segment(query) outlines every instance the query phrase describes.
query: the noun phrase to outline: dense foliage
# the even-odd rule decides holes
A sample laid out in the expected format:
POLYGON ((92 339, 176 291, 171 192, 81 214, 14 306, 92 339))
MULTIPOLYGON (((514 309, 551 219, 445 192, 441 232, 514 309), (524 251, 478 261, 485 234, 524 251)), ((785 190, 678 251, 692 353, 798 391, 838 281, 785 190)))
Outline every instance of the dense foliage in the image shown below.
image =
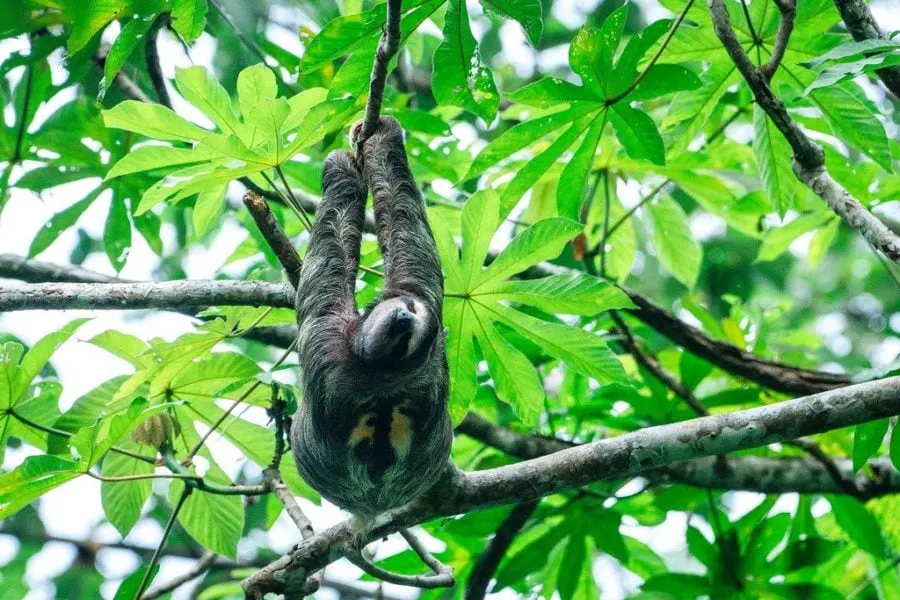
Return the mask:
MULTIPOLYGON (((471 411, 518 435, 584 443, 657 425, 778 402, 793 397, 672 340, 679 323, 692 323, 705 340, 782 365, 848 375, 846 383, 884 378, 897 371, 900 351, 900 267, 874 249, 793 173, 792 148, 754 96, 718 37, 705 2, 678 0, 630 3, 535 0, 403 0, 402 38, 382 110, 404 126, 411 165, 424 194, 445 273, 444 321, 451 374, 451 414, 458 425, 471 411), (635 298, 650 298, 682 318, 664 326, 644 319, 635 298)), ((30 281, 110 281, 141 253, 153 255, 152 280, 183 280, 196 248, 223 248, 215 278, 283 282, 281 266, 239 199, 246 187, 262 192, 302 257, 327 153, 348 146, 347 130, 362 115, 386 7, 372 0, 242 2, 221 0, 10 0, 0 20, 0 226, 57 191, 53 214, 33 236, 0 243, 25 256, 0 263, 0 277, 30 281), (68 243, 69 265, 43 279, 27 274, 47 252, 68 243), (96 280, 73 268, 104 255, 96 280)), ((274 494, 229 492, 231 484, 259 485, 279 446, 272 406, 296 408, 297 368, 289 339, 295 316, 289 306, 200 306, 175 299, 164 309, 198 315, 187 333, 143 338, 112 328, 96 332, 86 315, 57 330, 34 331, 29 345, 11 333, 18 313, 0 314, 0 549, 0 599, 41 596, 49 576, 60 598, 133 597, 154 548, 131 540, 140 523, 164 524, 181 507, 162 556, 218 555, 197 586, 199 598, 242 597, 239 580, 276 557, 261 530, 298 540, 274 494), (104 517, 142 564, 130 577, 109 574, 94 542, 72 539, 79 553, 63 565, 47 565, 40 552, 55 536, 35 512, 45 494, 65 494, 70 481, 97 478, 104 517), (59 403, 66 381, 54 371, 54 353, 64 344, 93 345, 128 363, 130 369, 70 402, 59 403)), ((900 438, 883 419, 818 435, 812 446, 771 445, 734 454, 837 469, 834 488, 809 491, 795 469, 780 476, 782 489, 690 484, 652 476, 605 481, 546 497, 527 510, 502 550, 492 589, 530 597, 892 598, 900 594, 900 485, 864 494, 859 482, 900 476, 900 438)), ((798 0, 795 27, 769 85, 795 122, 823 148, 828 173, 885 224, 900 232, 899 102, 878 80, 878 69, 900 64, 900 41, 851 39, 832 0, 798 0)), ((422 525, 445 546, 436 556, 455 570, 456 588, 423 591, 422 597, 460 597, 497 530, 518 507, 496 507, 422 525)), ((726 2, 735 33, 755 66, 767 64, 779 43, 781 16, 774 1, 726 2)), ((460 431, 452 459, 468 471, 516 461, 499 446, 460 431)), ((364 241, 357 301, 362 307, 380 292, 380 256, 371 234, 364 241)), ((287 456, 280 474, 294 495, 319 503, 287 456)), ((407 549, 378 563, 399 573, 423 570, 407 549)))

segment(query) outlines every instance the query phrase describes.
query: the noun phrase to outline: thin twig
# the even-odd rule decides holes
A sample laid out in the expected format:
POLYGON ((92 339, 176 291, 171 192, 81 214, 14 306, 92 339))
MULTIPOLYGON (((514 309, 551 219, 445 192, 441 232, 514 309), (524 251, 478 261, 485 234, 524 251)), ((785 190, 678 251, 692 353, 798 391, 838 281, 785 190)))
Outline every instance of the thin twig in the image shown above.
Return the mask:
POLYGON ((356 141, 360 151, 364 141, 370 137, 376 129, 382 105, 389 64, 399 48, 401 32, 400 25, 402 13, 402 0, 387 0, 386 5, 387 13, 385 27, 375 54, 375 58, 371 74, 368 98, 362 127, 356 141))
POLYGON ((157 587, 147 591, 141 598, 141 600, 155 600, 198 577, 206 573, 216 560, 217 556, 214 552, 207 552, 202 555, 190 570, 183 574, 157 587))
POLYGON ((453 576, 449 573, 413 575, 398 574, 379 567, 364 557, 360 551, 355 549, 347 549, 344 556, 353 564, 371 576, 388 583, 398 585, 428 589, 451 587, 455 584, 453 576))
POLYGON ((796 7, 795 0, 774 0, 781 15, 779 27, 770 59, 766 64, 761 67, 761 71, 766 79, 770 81, 780 65, 786 51, 793 28, 796 14, 796 7))
POLYGON ((157 546, 149 562, 136 594, 135 598, 141 598, 152 578, 152 573, 153 569, 160 557, 161 552, 172 529, 179 513, 185 502, 194 489, 186 484, 169 518, 163 531, 162 537, 157 546))
POLYGON ((483 600, 489 585, 503 557, 516 537, 526 524, 538 505, 538 501, 529 501, 515 505, 506 518, 499 526, 487 547, 477 559, 467 581, 465 596, 466 600, 483 600))
POLYGON ((244 196, 243 200, 263 236, 283 267, 292 286, 296 289, 302 267, 302 263, 292 243, 280 225, 264 199, 252 191, 248 191, 244 196))
POLYGON ((404 528, 399 530, 400 535, 402 536, 409 546, 419 557, 436 575, 447 574, 452 578, 452 569, 442 563, 428 551, 417 537, 408 529, 404 528))
POLYGON ((610 316, 622 336, 620 343, 635 359, 642 366, 686 403, 698 416, 706 416, 710 413, 697 398, 678 380, 665 370, 654 356, 645 352, 640 348, 631 331, 617 311, 610 311, 610 316))
POLYGON ((633 92, 640 84, 648 74, 662 55, 671 40, 683 21, 693 4, 694 0, 689 0, 687 2, 670 27, 665 38, 660 45, 643 70, 637 77, 624 91, 605 101, 606 106, 611 106, 617 103, 633 92))
POLYGON ((158 48, 158 42, 159 34, 168 22, 170 16, 166 13, 161 13, 156 19, 149 29, 145 42, 145 54, 148 72, 154 90, 159 103, 171 109, 172 109, 171 99, 166 86, 165 78, 162 72, 162 68, 158 48))

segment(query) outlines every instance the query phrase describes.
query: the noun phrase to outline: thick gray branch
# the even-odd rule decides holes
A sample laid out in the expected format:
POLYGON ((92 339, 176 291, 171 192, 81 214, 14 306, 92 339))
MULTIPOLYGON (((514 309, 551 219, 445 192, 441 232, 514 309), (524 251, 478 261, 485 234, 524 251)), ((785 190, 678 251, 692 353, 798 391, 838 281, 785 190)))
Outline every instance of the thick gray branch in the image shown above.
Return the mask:
MULTIPOLYGON (((702 488, 736 491, 751 491, 769 494, 793 493, 846 494, 851 492, 840 483, 822 462, 814 458, 798 457, 775 458, 750 456, 738 457, 721 456, 695 459, 670 465, 645 474, 647 478, 663 482, 671 481, 702 488)), ((528 459, 555 453, 575 445, 562 440, 536 436, 522 435, 494 424, 474 414, 470 413, 457 428, 459 432, 517 458, 528 459)), ((870 477, 863 471, 854 474, 850 460, 832 460, 842 477, 856 485, 852 495, 865 499, 900 492, 900 471, 896 470, 888 459, 878 459, 869 463, 873 473, 870 477)))
MULTIPOLYGON (((835 5, 840 13, 845 24, 855 40, 860 41, 872 39, 879 40, 889 39, 881 30, 874 18, 865 0, 834 0, 835 5)), ((884 84, 893 94, 896 98, 900 99, 900 66, 884 67, 876 72, 884 84)))
POLYGON ((715 31, 718 37, 750 88, 756 101, 788 141, 794 153, 794 169, 798 178, 817 195, 850 226, 858 232, 874 247, 882 252, 891 260, 900 263, 900 238, 844 189, 839 183, 832 178, 825 168, 823 150, 813 142, 791 118, 782 102, 776 98, 769 85, 765 74, 753 64, 741 45, 731 25, 728 13, 722 0, 708 0, 715 31))
POLYGON ((70 309, 161 309, 174 310, 221 305, 248 306, 261 306, 287 308, 293 307, 293 291, 289 284, 252 281, 238 281, 187 280, 155 283, 70 283, 0 284, 0 312, 41 309, 49 310, 70 309))
MULTIPOLYGON (((795 400, 732 413, 700 418, 680 423, 654 427, 572 448, 500 468, 465 473, 449 467, 446 475, 429 495, 375 519, 367 534, 369 541, 424 521, 508 503, 526 501, 600 480, 637 475, 678 462, 723 454, 814 434, 900 414, 900 376, 888 379, 851 386, 795 400)), ((266 592, 291 593, 301 588, 306 576, 345 554, 351 547, 354 528, 349 519, 300 544, 295 550, 273 562, 244 581, 244 588, 249 598, 262 598, 266 592)))

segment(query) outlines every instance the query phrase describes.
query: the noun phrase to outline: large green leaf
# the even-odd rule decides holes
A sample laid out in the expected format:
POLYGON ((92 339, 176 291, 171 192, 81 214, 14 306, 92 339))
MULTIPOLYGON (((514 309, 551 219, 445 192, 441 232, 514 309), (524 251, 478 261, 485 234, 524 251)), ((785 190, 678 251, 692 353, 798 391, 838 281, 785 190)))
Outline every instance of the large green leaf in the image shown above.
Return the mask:
POLYGON ((473 112, 489 123, 493 121, 499 104, 500 98, 490 70, 483 64, 479 54, 477 43, 470 29, 465 0, 448 0, 448 10, 445 18, 442 43, 437 49, 433 58, 434 70, 432 81, 432 90, 436 100, 442 105, 457 106, 473 112))
POLYGON ((879 558, 888 558, 888 551, 881 531, 881 527, 877 521, 861 502, 853 497, 832 495, 827 497, 836 521, 855 544, 861 549, 879 558))
POLYGON ((691 290, 696 284, 702 260, 702 248, 695 239, 690 229, 687 216, 679 205, 669 195, 665 195, 649 205, 649 212, 653 229, 653 240, 661 265, 679 281, 691 290))
MULTIPOLYGON (((139 519, 144 504, 152 493, 152 481, 147 478, 121 481, 106 481, 101 484, 101 499, 104 513, 108 521, 113 525, 123 538, 127 536, 139 519)), ((154 465, 114 452, 108 454, 102 464, 102 476, 107 477, 132 477, 152 474, 155 470, 154 465)), ((122 446, 133 451, 138 451, 140 447, 136 444, 129 442, 122 446)))
POLYGON ((482 4, 487 12, 494 12, 515 20, 522 26, 532 45, 537 45, 540 39, 543 27, 542 16, 542 6, 540 0, 483 0, 482 4))
POLYGON ((868 459, 878 452, 890 425, 888 418, 874 421, 862 424, 856 426, 854 434, 853 457, 853 466, 855 472, 863 467, 868 459))
POLYGON ((201 139, 210 133, 177 115, 170 109, 164 106, 131 100, 125 100, 111 109, 103 111, 103 120, 107 127, 122 129, 143 135, 149 138, 164 140, 188 142, 201 139))

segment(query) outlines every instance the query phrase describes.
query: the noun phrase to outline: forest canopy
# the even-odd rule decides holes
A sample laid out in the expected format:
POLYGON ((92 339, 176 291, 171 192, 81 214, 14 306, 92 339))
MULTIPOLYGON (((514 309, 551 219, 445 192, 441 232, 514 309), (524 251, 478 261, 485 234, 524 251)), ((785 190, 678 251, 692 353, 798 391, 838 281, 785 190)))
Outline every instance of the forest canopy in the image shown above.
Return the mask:
MULTIPOLYGON (((0 21, 0 600, 27 598, 483 598, 892 598, 900 595, 900 162, 900 22, 889 0, 329 0, 6 0, 0 21), (381 113, 403 127, 409 165, 424 199, 444 278, 443 329, 449 371, 453 466, 427 495, 377 518, 361 539, 352 519, 319 496, 298 472, 288 446, 291 418, 302 403, 294 293, 322 196, 323 163, 332 150, 358 151, 349 134, 354 123, 381 113)), ((384 266, 369 202, 355 292, 358 307, 366 307, 384 291, 384 266)))

